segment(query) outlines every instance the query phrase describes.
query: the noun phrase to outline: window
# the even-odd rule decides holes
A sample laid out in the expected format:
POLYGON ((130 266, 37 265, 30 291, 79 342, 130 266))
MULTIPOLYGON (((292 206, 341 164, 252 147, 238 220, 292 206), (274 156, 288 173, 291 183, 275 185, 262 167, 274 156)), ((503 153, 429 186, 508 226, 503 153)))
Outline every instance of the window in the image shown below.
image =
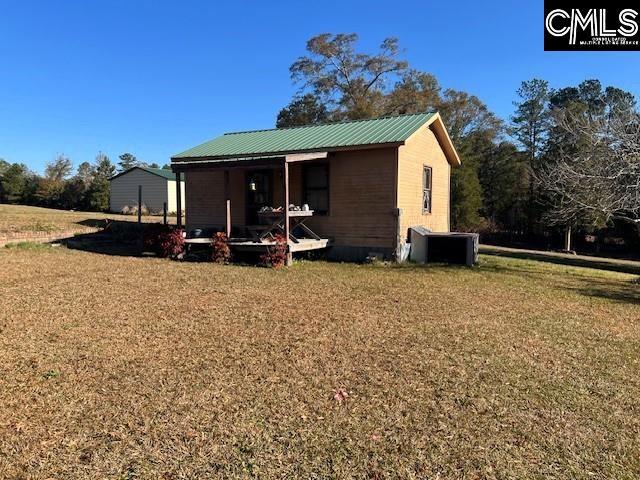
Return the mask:
POLYGON ((329 169, 327 164, 317 164, 315 165, 305 165, 303 171, 303 203, 308 204, 310 208, 315 214, 326 215, 329 213, 329 169))
POLYGON ((423 213, 431 213, 432 203, 432 171, 431 167, 425 166, 423 168, 423 200, 422 209, 423 213))

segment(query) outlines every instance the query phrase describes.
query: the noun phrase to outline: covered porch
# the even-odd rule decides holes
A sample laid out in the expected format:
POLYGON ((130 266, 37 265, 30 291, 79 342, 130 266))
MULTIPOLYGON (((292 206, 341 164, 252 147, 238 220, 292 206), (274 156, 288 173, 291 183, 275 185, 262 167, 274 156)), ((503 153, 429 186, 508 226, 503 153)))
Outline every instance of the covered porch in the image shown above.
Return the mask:
MULTIPOLYGON (((191 174, 189 185, 195 191, 187 192, 187 196, 196 197, 198 201, 188 202, 185 221, 178 215, 178 224, 180 228, 186 227, 187 245, 208 244, 215 232, 222 231, 227 235, 229 247, 237 252, 264 252, 286 238, 287 263, 291 262, 293 253, 327 248, 331 239, 318 235, 308 223, 312 223, 315 215, 327 213, 328 207, 328 184, 326 204, 322 197, 302 195, 303 183, 310 183, 307 177, 302 178, 302 164, 309 166, 311 171, 326 167, 327 151, 286 155, 242 158, 182 160, 171 165, 178 182, 191 174)), ((181 210, 181 199, 179 195, 177 211, 181 210)))

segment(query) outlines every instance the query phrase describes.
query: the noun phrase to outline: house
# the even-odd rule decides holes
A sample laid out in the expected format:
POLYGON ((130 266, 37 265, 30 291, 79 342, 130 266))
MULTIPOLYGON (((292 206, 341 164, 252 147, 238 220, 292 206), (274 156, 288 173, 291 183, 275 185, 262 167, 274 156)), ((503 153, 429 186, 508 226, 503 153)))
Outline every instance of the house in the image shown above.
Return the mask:
MULTIPOLYGON (((460 159, 438 113, 434 112, 300 127, 228 133, 172 157, 172 168, 179 180, 184 174, 186 186, 186 231, 213 229, 226 231, 230 237, 230 245, 238 249, 258 249, 272 240, 264 232, 264 224, 278 227, 287 235, 289 252, 329 247, 329 256, 336 259, 357 260, 373 254, 386 258, 396 258, 407 239, 409 226, 422 225, 435 232, 448 232, 450 227, 450 168, 460 166, 460 159), (272 212, 273 207, 306 204, 313 213, 287 210, 272 212)), ((268 233, 276 231, 269 226, 268 233)))
MULTIPOLYGON (((170 170, 137 166, 120 173, 110 179, 110 212, 121 212, 127 207, 136 207, 138 203, 138 188, 142 185, 142 203, 153 213, 162 213, 165 201, 167 205, 167 212, 177 212, 178 206, 175 174, 170 170)), ((181 194, 184 199, 184 182, 180 181, 181 194)))

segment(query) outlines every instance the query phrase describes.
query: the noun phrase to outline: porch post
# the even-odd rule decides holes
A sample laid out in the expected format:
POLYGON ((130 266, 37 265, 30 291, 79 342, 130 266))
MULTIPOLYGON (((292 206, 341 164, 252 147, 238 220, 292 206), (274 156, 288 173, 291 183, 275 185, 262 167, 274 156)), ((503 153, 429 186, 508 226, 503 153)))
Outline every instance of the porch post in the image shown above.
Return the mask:
POLYGON ((291 265, 292 261, 292 254, 290 250, 290 240, 289 242, 290 234, 290 225, 289 206, 290 202, 289 181, 289 165, 285 158, 283 165, 283 172, 284 194, 284 225, 285 235, 287 246, 286 250, 287 254, 286 265, 291 265))
POLYGON ((177 219, 177 228, 180 229, 182 228, 182 210, 181 187, 181 174, 180 170, 175 172, 176 178, 176 197, 177 219))
POLYGON ((229 189, 229 170, 225 168, 224 173, 224 179, 225 197, 226 211, 225 209, 226 214, 225 233, 228 240, 231 235, 232 224, 231 223, 231 203, 229 189))

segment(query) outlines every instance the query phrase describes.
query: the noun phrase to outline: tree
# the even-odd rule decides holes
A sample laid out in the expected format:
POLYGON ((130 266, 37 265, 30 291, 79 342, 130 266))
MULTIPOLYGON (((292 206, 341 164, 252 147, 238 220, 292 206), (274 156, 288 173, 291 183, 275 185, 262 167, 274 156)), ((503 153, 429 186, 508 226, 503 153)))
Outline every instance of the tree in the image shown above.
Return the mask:
MULTIPOLYGON (((635 99, 632 94, 611 86, 604 89, 599 80, 592 79, 581 82, 577 87, 567 87, 552 92, 549 103, 551 116, 551 123, 544 153, 544 159, 539 169, 547 173, 552 166, 562 165, 566 158, 579 158, 584 151, 590 148, 594 131, 592 127, 584 128, 598 122, 605 124, 614 118, 633 118, 635 114, 635 99)), ((564 218, 565 238, 565 248, 570 249, 571 229, 577 227, 592 229, 601 229, 612 220, 594 219, 590 212, 580 209, 574 211, 571 215, 567 215, 567 207, 562 196, 558 196, 553 189, 543 188, 544 196, 541 200, 552 209, 544 215, 546 222, 553 225, 561 225, 560 219, 564 218)))
POLYGON ((82 179, 77 176, 73 177, 65 182, 59 200, 59 206, 65 209, 75 210, 76 209, 85 209, 85 196, 87 189, 82 179))
POLYGON ((440 91, 440 87, 436 78, 431 74, 412 69, 404 73, 393 89, 386 97, 384 115, 394 115, 424 112, 436 109, 441 104, 440 91))
POLYGON ((580 114, 573 110, 568 109, 555 112, 557 127, 566 133, 567 148, 561 148, 553 162, 538 171, 536 177, 542 188, 550 194, 553 204, 547 215, 547 220, 554 224, 572 225, 579 222, 599 229, 616 219, 640 225, 640 114, 635 111, 614 111, 607 115, 580 114))
POLYGON ((464 92, 448 89, 444 94, 438 105, 441 114, 451 137, 454 142, 469 136, 478 134, 485 135, 493 141, 503 129, 502 123, 494 114, 490 112, 487 106, 477 97, 464 92))
POLYGON ((476 230, 482 226, 483 193, 479 177, 479 169, 485 156, 489 154, 495 140, 502 130, 502 124, 477 97, 448 88, 439 102, 439 109, 448 128, 449 133, 460 155, 464 159, 460 168, 453 169, 451 173, 451 217, 453 228, 460 230, 476 230))
POLYGON ((64 187, 60 196, 60 206, 66 209, 78 209, 85 210, 88 208, 87 195, 88 190, 93 180, 95 172, 95 168, 88 162, 82 162, 78 167, 75 176, 69 179, 64 183, 64 187))
POLYGON ((513 102, 517 110, 511 119, 512 123, 511 134, 521 145, 528 155, 530 163, 533 167, 539 158, 545 142, 550 122, 548 104, 550 93, 548 82, 540 79, 534 79, 522 82, 521 87, 516 91, 520 101, 513 102))
POLYGON ((129 153, 124 153, 119 156, 120 160, 118 163, 119 167, 119 171, 122 172, 139 165, 137 158, 133 154, 129 153))
POLYGON ((62 207, 62 202, 61 198, 65 187, 65 183, 66 179, 70 174, 72 170, 72 164, 69 158, 63 155, 59 155, 56 159, 46 165, 44 178, 40 179, 35 195, 38 200, 38 203, 46 206, 57 207, 62 207))
POLYGON ((551 93, 547 81, 538 78, 523 82, 517 92, 519 100, 514 103, 516 110, 511 119, 511 133, 513 137, 523 148, 526 153, 530 170, 527 206, 527 229, 530 234, 533 230, 540 214, 536 207, 536 198, 535 185, 532 172, 540 166, 540 160, 548 135, 550 124, 550 116, 548 104, 551 93))
POLYGON ((80 179, 85 188, 88 188, 92 181, 95 174, 95 169, 90 163, 85 161, 80 164, 77 169, 76 178, 80 179))
POLYGON ((477 165, 474 159, 467 158, 461 167, 452 171, 451 180, 451 219, 453 230, 466 231, 475 230, 481 225, 482 219, 480 215, 480 210, 482 206, 482 192, 477 173, 477 165))
POLYGON ((154 162, 155 163, 148 164, 149 169, 150 168, 159 169, 160 167, 160 165, 159 164, 154 162))
POLYGON ((2 196, 4 201, 13 202, 20 202, 24 199, 25 189, 27 184, 28 168, 23 164, 14 163, 8 166, 4 171, 0 180, 1 190, 2 196))
POLYGON ((98 211, 107 211, 109 207, 109 180, 116 172, 116 168, 105 154, 101 152, 96 156, 94 167, 94 174, 92 182, 87 192, 87 204, 90 209, 98 211))
POLYGON ((315 95, 308 93, 302 96, 294 98, 290 104, 282 109, 278 114, 276 124, 276 128, 316 124, 325 122, 329 120, 329 115, 326 106, 321 103, 315 95))
POLYGON ((60 182, 64 181, 72 172, 72 163, 70 159, 62 154, 53 161, 48 163, 45 169, 45 178, 53 181, 60 182))
POLYGON ((162 170, 163 169, 171 170, 171 165, 169 164, 165 164, 162 166, 162 170))
POLYGON ((0 178, 3 176, 6 171, 11 165, 10 163, 1 158, 0 159, 0 178))
POLYGON ((311 93, 330 110, 335 119, 352 119, 373 118, 379 115, 382 110, 382 100, 389 87, 407 68, 407 62, 398 59, 399 51, 398 41, 394 38, 386 38, 380 46, 379 52, 375 54, 356 53, 355 46, 359 37, 355 34, 333 34, 325 33, 313 37, 306 43, 309 55, 298 58, 290 68, 291 78, 297 83, 301 84, 301 90, 311 93))
POLYGON ((513 143, 507 141, 503 141, 497 144, 493 142, 486 142, 486 146, 480 150, 484 153, 479 158, 478 175, 483 194, 482 214, 490 223, 492 227, 504 231, 521 233, 526 227, 525 220, 527 192, 529 183, 528 178, 529 173, 526 154, 519 151, 513 143))

